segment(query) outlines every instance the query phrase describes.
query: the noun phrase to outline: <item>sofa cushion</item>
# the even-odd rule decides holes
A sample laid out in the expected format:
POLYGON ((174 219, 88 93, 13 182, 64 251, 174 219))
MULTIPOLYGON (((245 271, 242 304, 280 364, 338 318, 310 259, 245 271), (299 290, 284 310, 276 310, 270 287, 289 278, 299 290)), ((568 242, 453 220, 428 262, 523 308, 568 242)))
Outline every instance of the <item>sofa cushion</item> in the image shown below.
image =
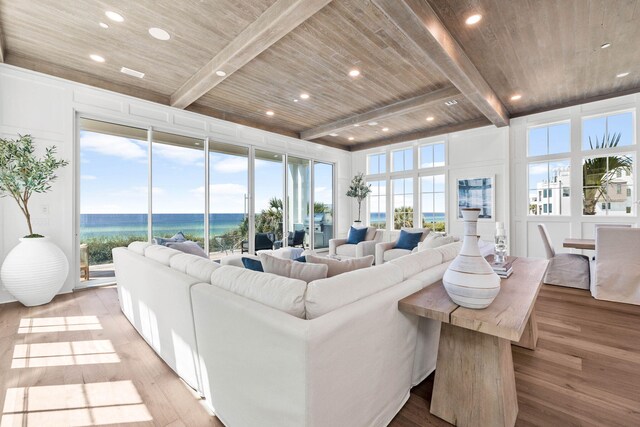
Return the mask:
POLYGON ((413 250, 418 244, 423 236, 423 232, 410 232, 406 230, 401 230, 400 235, 394 247, 397 249, 413 250))
POLYGON ((443 262, 447 262, 453 260, 457 256, 460 251, 462 246, 462 242, 455 242, 432 249, 441 253, 443 257, 443 262))
POLYGON ((376 227, 369 227, 368 226, 367 231, 365 238, 366 241, 370 241, 374 240, 377 232, 378 231, 376 227))
POLYGON ((411 254, 411 250, 393 248, 395 249, 390 249, 385 251, 383 257, 384 261, 387 262, 398 258, 407 255, 411 254))
POLYGON ((403 272, 403 280, 406 280, 419 273, 442 263, 442 254, 434 250, 426 250, 415 253, 392 260, 391 263, 400 267, 403 272))
POLYGON ((457 239, 453 236, 444 236, 437 233, 430 233, 425 239, 425 240, 418 245, 418 251, 427 250, 425 249, 430 249, 442 246, 446 244, 454 243, 457 239))
POLYGON ((195 242, 191 241, 186 241, 182 242, 170 242, 166 244, 167 247, 178 250, 185 253, 195 255, 204 258, 209 258, 205 251, 195 242))
POLYGON ((185 253, 181 253, 170 258, 169 263, 170 267, 197 279, 203 282, 209 283, 211 275, 220 265, 214 262, 195 255, 185 253))
POLYGON ((400 231, 404 230, 411 233, 418 233, 418 232, 422 233, 422 235, 420 239, 420 242, 424 241, 426 238, 431 232, 432 231, 428 228, 418 228, 402 227, 400 231))
POLYGON ((251 258, 246 257, 242 257, 241 261, 244 267, 245 268, 254 271, 260 272, 264 272, 264 270, 261 262, 262 261, 251 258))
POLYGON ((365 241, 368 229, 369 228, 357 228, 352 226, 349 231, 347 239, 347 244, 357 244, 363 241, 365 241))
POLYGON ((228 265, 235 266, 240 268, 244 268, 243 261, 242 263, 242 258, 249 258, 254 259, 260 261, 258 256, 246 253, 244 254, 233 254, 223 257, 220 261, 221 266, 228 265))
POLYGON ((438 281, 442 279, 444 274, 451 262, 445 262, 422 271, 410 277, 411 280, 416 280, 420 282, 424 288, 425 287, 438 281))
POLYGON ((326 257, 322 257, 311 255, 306 255, 306 262, 317 264, 326 264, 328 267, 327 277, 331 277, 351 271, 357 270, 363 268, 367 268, 372 266, 375 257, 371 255, 365 257, 341 260, 334 259, 326 257))
POLYGON ((336 247, 336 254, 340 256, 347 256, 352 258, 356 257, 356 245, 349 244, 345 244, 336 247))
POLYGON ((307 284, 301 280, 288 278, 266 273, 262 273, 232 266, 220 266, 211 276, 211 284, 236 294, 300 318, 305 318, 305 304, 304 297, 307 284))
POLYGON ((145 249, 152 245, 148 242, 138 241, 134 241, 136 242, 133 242, 128 245, 128 249, 140 255, 144 255, 145 249))
POLYGON ((317 318, 327 313, 381 291, 402 282, 403 276, 401 268, 393 264, 386 264, 379 266, 353 271, 329 278, 314 281, 308 284, 305 300, 307 319, 317 318))
POLYGON ((266 273, 270 273, 285 277, 302 280, 307 283, 318 279, 327 278, 328 266, 320 264, 302 263, 287 259, 283 259, 275 257, 269 254, 261 253, 260 258, 263 268, 266 273))
POLYGON ((149 245, 145 250, 145 255, 146 257, 161 263, 165 265, 169 266, 171 257, 176 255, 183 254, 179 250, 169 248, 165 246, 159 245, 149 245))

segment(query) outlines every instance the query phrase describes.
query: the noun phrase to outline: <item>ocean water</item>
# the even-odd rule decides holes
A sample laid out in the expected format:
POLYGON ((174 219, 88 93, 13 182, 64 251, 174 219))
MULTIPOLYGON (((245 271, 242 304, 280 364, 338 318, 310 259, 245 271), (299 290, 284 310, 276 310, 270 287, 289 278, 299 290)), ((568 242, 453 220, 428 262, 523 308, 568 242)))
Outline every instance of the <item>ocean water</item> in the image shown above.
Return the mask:
MULTIPOLYGON (((444 212, 436 212, 434 213, 423 213, 423 220, 430 222, 444 222, 446 217, 444 212)), ((386 213, 370 213, 370 222, 382 222, 386 221, 386 213)))
MULTIPOLYGON (((80 229, 81 239, 101 237, 114 237, 147 236, 147 214, 80 214, 80 229)), ((152 218, 153 224, 153 236, 172 235, 180 231, 187 234, 204 237, 204 214, 153 214, 152 218)), ((223 234, 238 227, 244 219, 244 213, 218 214, 210 214, 210 236, 223 234)))

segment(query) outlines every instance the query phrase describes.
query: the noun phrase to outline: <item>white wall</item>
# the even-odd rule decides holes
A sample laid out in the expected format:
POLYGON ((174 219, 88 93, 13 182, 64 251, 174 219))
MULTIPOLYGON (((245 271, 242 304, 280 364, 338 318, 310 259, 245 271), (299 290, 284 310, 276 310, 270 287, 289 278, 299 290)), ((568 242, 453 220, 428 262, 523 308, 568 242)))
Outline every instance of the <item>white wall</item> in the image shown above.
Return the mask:
MULTIPOLYGON (((70 292, 80 278, 76 260, 78 240, 76 218, 75 178, 79 167, 77 159, 76 113, 103 120, 144 127, 151 126, 160 130, 197 137, 207 137, 220 142, 247 144, 304 157, 336 163, 336 213, 334 217, 336 234, 341 237, 351 220, 350 204, 345 196, 351 176, 351 155, 347 152, 161 105, 18 68, 0 63, 0 136, 14 138, 19 134, 32 133, 39 151, 45 146, 57 145, 59 157, 69 160, 71 164, 59 171, 59 178, 50 193, 33 196, 32 205, 34 231, 51 237, 64 251, 70 262, 71 272, 61 292, 70 292)), ((26 224, 13 199, 3 198, 0 202, 0 263, 22 236, 28 234, 26 224)), ((6 302, 12 299, 0 284, 0 302, 6 302)))

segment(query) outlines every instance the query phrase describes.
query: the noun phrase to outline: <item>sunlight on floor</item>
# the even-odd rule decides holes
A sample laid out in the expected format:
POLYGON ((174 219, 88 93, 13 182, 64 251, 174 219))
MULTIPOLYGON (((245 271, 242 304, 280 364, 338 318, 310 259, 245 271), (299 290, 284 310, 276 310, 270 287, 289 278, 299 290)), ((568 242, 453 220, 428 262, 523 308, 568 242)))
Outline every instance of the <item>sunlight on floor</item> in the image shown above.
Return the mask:
POLYGON ((34 333, 63 332, 68 331, 101 330, 102 328, 97 316, 68 316, 66 317, 27 318, 21 319, 18 331, 19 334, 34 333))
POLYGON ((91 341, 57 342, 49 343, 19 344, 15 346, 14 351, 12 365, 12 369, 21 368, 64 366, 94 364, 105 363, 119 363, 120 359, 116 353, 114 348, 110 340, 93 340, 91 341))
POLYGON ((115 381, 110 382, 64 385, 9 388, 6 393, 2 417, 0 427, 21 426, 86 426, 150 421, 153 419, 132 381, 115 381))

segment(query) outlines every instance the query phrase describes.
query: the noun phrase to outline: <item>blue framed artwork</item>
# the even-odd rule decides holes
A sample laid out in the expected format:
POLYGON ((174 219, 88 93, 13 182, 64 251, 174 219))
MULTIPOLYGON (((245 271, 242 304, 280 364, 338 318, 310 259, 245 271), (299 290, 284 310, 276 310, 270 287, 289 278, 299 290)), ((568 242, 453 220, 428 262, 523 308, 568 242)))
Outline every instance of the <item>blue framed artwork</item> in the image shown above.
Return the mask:
POLYGON ((495 177, 458 179, 457 184, 458 212, 458 219, 462 219, 461 208, 479 208, 481 211, 479 217, 482 220, 494 220, 494 212, 495 208, 494 199, 495 177))

